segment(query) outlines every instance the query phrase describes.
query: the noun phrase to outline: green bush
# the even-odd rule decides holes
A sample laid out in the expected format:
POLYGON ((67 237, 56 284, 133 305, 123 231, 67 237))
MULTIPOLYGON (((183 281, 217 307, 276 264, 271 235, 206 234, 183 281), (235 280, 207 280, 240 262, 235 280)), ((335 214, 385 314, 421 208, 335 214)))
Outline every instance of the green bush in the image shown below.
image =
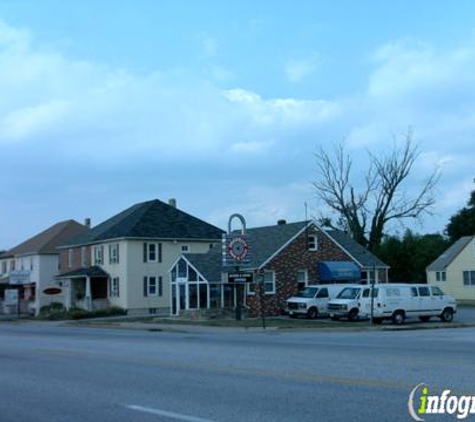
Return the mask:
POLYGON ((81 308, 73 307, 68 310, 67 311, 61 303, 52 303, 49 305, 41 307, 38 318, 45 320, 54 320, 81 319, 112 316, 119 315, 125 315, 126 311, 119 307, 113 306, 89 312, 81 308))

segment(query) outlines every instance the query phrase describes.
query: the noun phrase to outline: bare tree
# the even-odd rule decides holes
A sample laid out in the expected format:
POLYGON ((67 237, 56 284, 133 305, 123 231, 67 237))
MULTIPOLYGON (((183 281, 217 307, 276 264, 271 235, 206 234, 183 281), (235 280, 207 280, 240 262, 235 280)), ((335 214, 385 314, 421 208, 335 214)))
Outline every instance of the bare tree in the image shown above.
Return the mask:
MULTIPOLYGON (((342 144, 335 147, 331 154, 320 147, 316 153, 318 178, 314 185, 317 196, 321 201, 337 213, 338 217, 338 225, 348 231, 356 241, 374 251, 380 244, 383 237, 386 224, 392 220, 402 221, 409 218, 419 218, 425 213, 431 213, 432 206, 435 202, 434 189, 440 175, 439 169, 435 169, 418 189, 415 194, 411 195, 405 191, 405 184, 419 155, 418 146, 413 144, 412 131, 408 130, 404 137, 404 143, 400 148, 395 144, 392 150, 380 157, 368 151, 370 164, 363 176, 358 178, 357 183, 352 172, 353 162, 342 144)), ((331 219, 323 218, 326 223, 332 223, 331 219)))

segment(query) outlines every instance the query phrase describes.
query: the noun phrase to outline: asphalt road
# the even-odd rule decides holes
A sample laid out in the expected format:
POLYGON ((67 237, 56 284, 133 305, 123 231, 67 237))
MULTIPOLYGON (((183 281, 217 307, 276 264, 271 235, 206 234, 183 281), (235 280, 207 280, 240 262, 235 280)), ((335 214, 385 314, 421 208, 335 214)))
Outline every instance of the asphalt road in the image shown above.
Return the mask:
POLYGON ((216 421, 409 421, 407 402, 410 390, 418 383, 425 381, 433 391, 448 388, 459 394, 475 394, 475 328, 391 332, 307 333, 187 333, 144 332, 75 327, 56 327, 48 324, 28 323, 0 323, 0 422, 83 421, 186 421, 193 422, 216 421))

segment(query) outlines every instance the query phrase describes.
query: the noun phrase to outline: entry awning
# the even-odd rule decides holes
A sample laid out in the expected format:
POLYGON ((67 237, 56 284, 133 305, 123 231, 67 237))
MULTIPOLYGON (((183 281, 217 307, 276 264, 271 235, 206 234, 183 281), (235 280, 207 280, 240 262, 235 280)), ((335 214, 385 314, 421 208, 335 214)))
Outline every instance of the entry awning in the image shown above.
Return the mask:
POLYGON ((340 282, 338 281, 347 282, 359 282, 361 279, 361 271, 359 267, 353 262, 349 261, 323 261, 318 264, 319 276, 319 280, 325 282, 340 282))
POLYGON ((91 267, 87 267, 81 268, 65 273, 60 274, 55 277, 57 279, 64 279, 83 278, 88 277, 93 278, 91 277, 100 278, 108 278, 110 275, 98 266, 93 266, 91 267))

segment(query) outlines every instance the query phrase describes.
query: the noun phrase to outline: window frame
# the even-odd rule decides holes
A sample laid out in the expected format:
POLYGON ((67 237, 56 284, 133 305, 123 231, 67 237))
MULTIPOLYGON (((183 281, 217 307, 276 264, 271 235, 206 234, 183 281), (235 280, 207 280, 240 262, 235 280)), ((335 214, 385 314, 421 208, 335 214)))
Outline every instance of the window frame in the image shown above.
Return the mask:
POLYGON ((310 251, 317 251, 318 249, 318 238, 316 234, 309 234, 307 238, 307 249, 310 251), (313 241, 310 240, 313 239, 313 241))
POLYGON ((120 278, 118 277, 114 277, 111 279, 110 292, 110 297, 112 298, 116 298, 120 297, 120 278))

